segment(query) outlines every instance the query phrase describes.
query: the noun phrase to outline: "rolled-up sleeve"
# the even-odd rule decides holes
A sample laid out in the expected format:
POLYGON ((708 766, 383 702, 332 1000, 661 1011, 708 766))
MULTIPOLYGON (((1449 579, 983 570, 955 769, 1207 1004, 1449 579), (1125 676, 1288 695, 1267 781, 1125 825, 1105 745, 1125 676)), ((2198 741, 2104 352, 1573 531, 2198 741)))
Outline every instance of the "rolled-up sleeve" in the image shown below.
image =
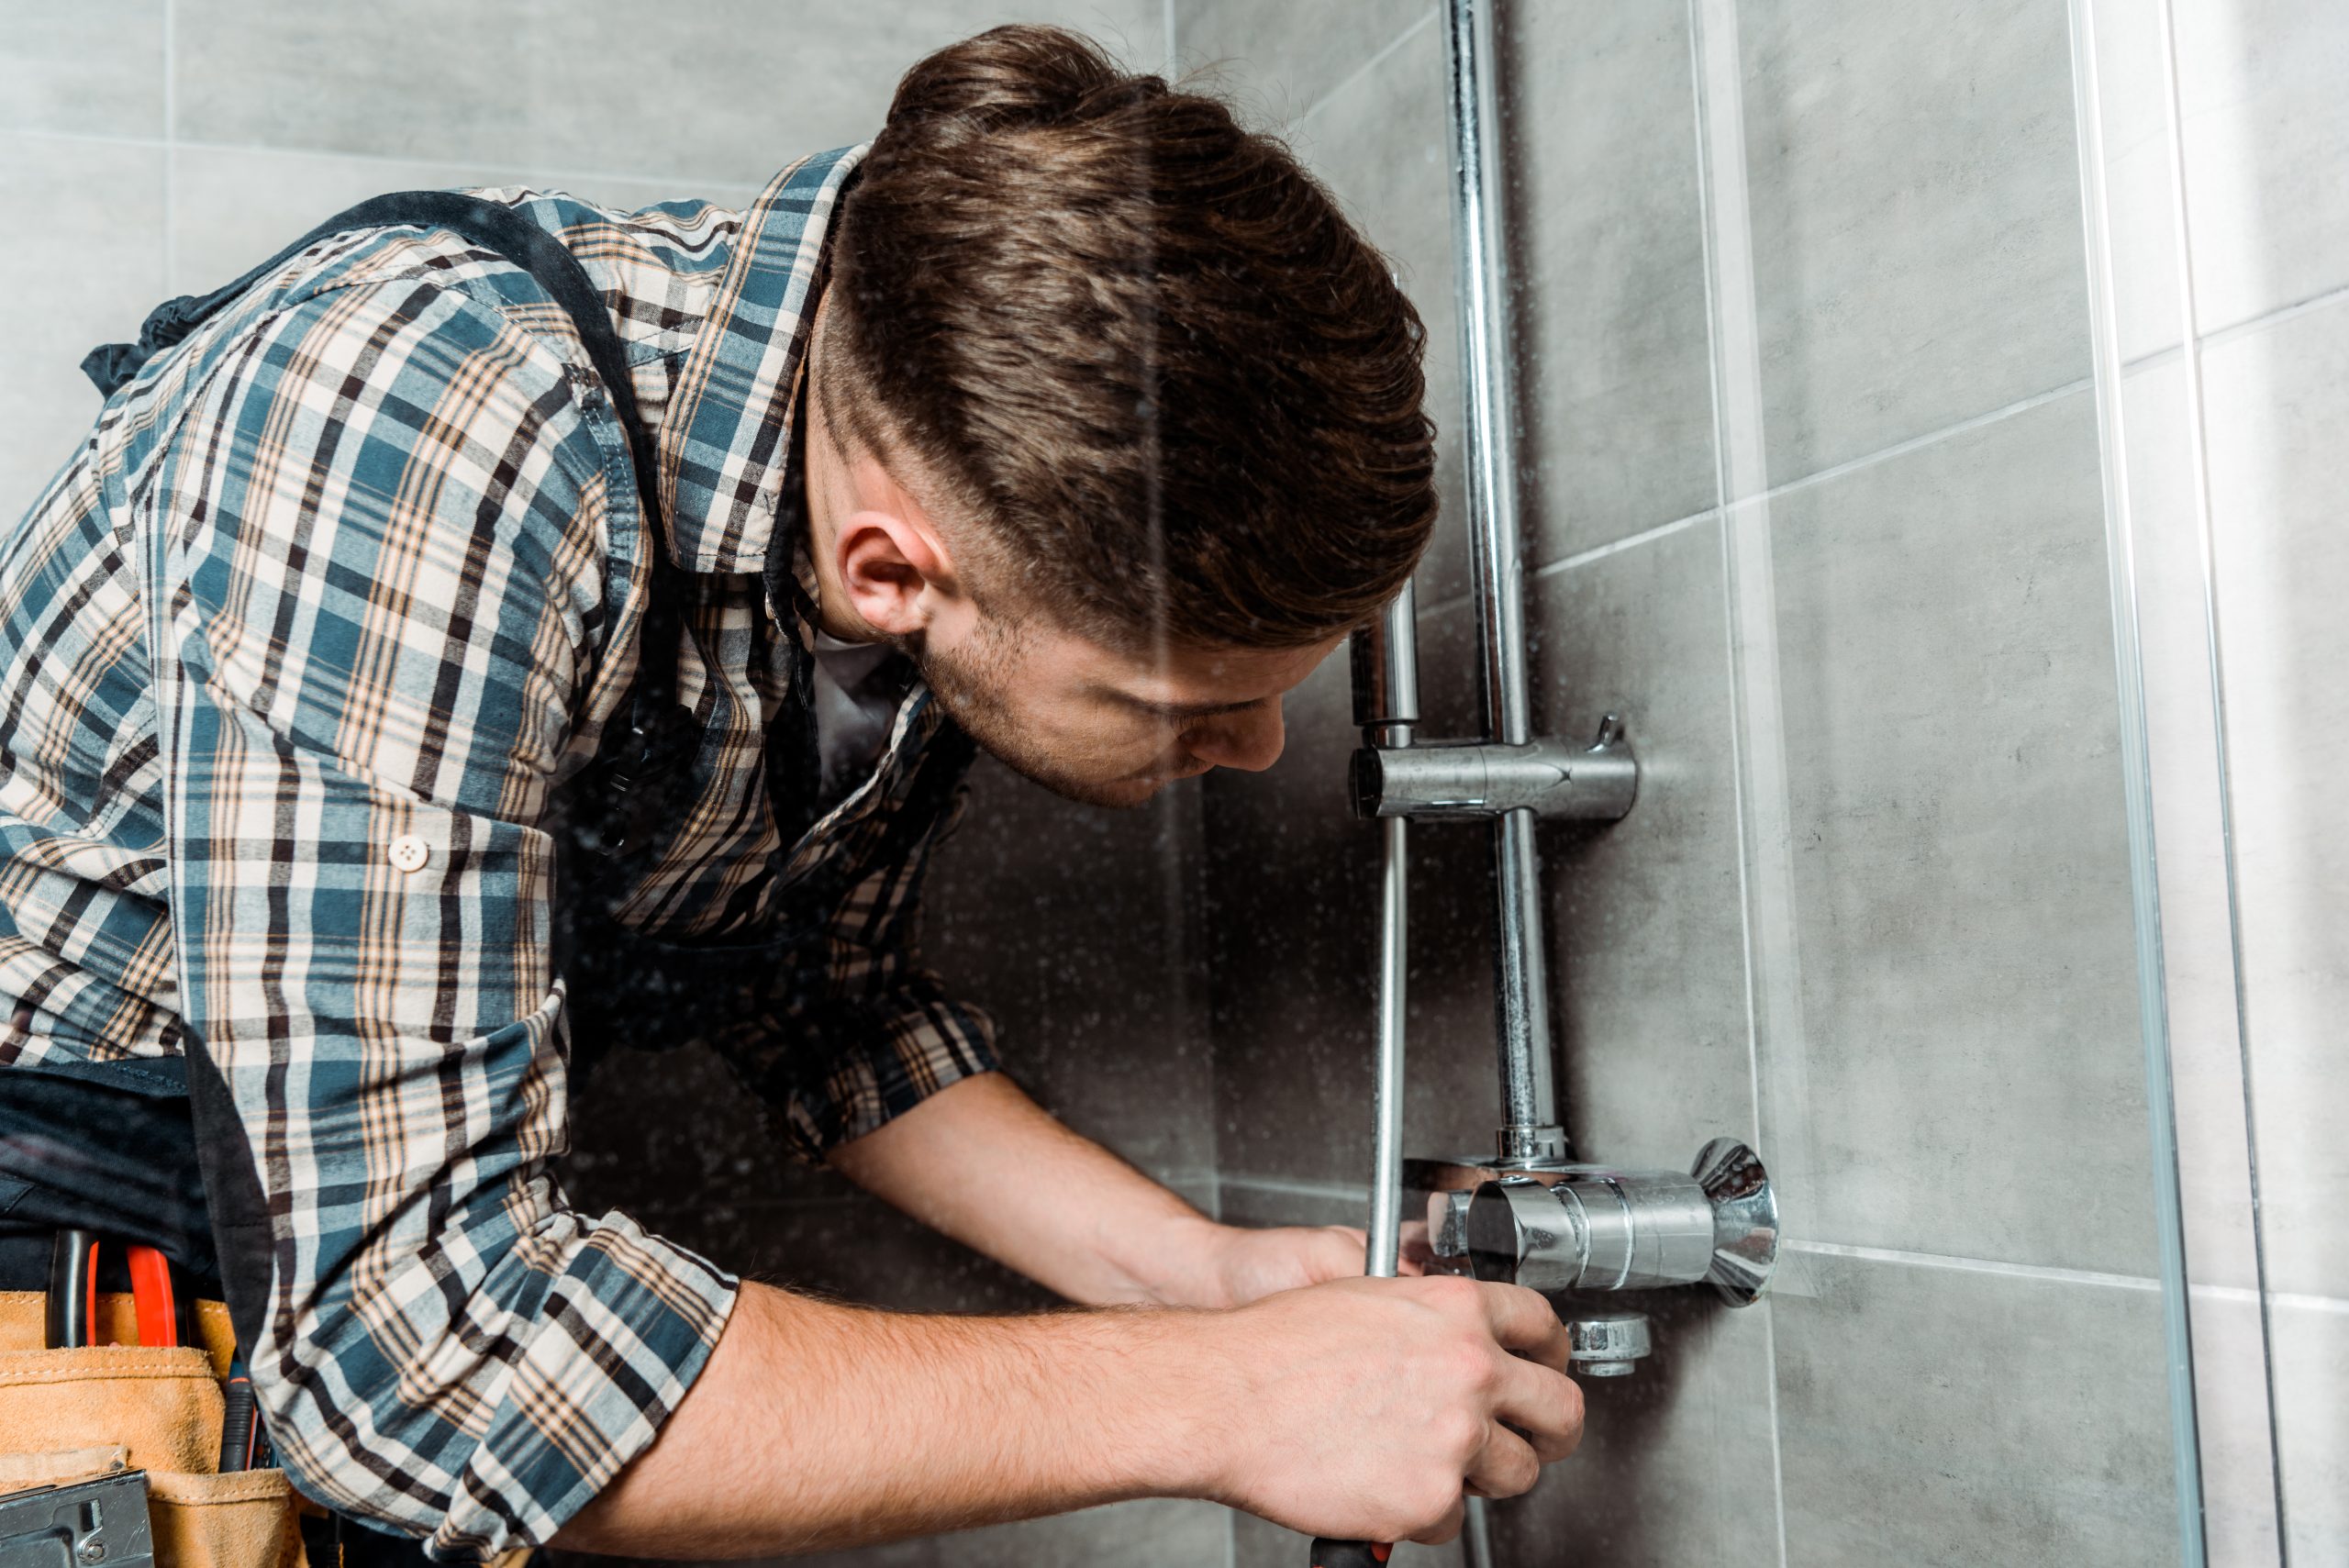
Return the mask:
POLYGON ((291 303, 218 366, 140 504, 158 507, 147 571, 182 1014, 232 1307, 273 1443, 305 1494, 464 1560, 543 1541, 650 1443, 703 1365, 734 1300, 730 1276, 619 1217, 574 1213, 546 1167, 568 1144, 562 988, 550 969, 551 843, 539 823, 603 633, 609 507, 627 470, 550 349, 497 314, 426 282, 391 281, 291 303))

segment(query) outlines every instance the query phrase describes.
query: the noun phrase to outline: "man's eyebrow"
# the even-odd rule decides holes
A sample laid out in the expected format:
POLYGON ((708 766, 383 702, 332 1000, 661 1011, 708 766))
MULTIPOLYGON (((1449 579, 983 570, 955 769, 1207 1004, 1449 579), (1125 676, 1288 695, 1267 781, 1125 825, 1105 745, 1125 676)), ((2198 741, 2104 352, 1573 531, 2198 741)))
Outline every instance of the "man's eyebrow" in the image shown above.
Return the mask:
POLYGON ((1182 720, 1203 718, 1232 714, 1259 706, 1264 699, 1259 698, 1243 701, 1209 704, 1163 703, 1141 697, 1112 686, 1097 684, 1092 689, 1097 694, 1127 707, 1168 719, 1182 720))

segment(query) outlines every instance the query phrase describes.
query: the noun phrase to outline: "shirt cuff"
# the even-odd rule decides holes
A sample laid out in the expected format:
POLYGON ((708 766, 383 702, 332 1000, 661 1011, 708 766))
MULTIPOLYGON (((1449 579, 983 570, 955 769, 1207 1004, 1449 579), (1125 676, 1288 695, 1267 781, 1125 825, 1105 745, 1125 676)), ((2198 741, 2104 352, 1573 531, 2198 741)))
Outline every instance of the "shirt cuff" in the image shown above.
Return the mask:
POLYGON ((542 1545, 651 1444, 706 1364, 737 1299, 738 1280, 687 1250, 649 1234, 622 1215, 594 1220, 566 1216, 580 1230, 562 1243, 528 1339, 513 1351, 501 1396, 454 1486, 449 1515, 426 1543, 429 1555, 443 1561, 485 1560, 516 1547, 542 1545))

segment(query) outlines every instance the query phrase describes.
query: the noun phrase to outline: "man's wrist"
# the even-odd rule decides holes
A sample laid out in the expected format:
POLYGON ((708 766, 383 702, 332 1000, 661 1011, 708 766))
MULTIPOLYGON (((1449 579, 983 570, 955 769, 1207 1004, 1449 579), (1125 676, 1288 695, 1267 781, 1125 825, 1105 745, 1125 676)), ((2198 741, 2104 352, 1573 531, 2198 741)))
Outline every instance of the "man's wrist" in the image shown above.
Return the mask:
POLYGON ((1219 1309, 1234 1305, 1222 1265, 1236 1229, 1196 1212, 1170 1214, 1135 1236, 1126 1269, 1148 1301, 1161 1307, 1219 1309))
POLYGON ((1139 1438, 1127 1451, 1135 1468, 1123 1495, 1222 1499, 1231 1462, 1232 1412, 1247 1409, 1252 1396, 1243 1359, 1231 1350, 1235 1320, 1218 1311, 1145 1308, 1107 1311, 1097 1320, 1119 1338, 1108 1357, 1110 1366, 1128 1375, 1123 1395, 1111 1401, 1108 1418, 1119 1429, 1139 1438))

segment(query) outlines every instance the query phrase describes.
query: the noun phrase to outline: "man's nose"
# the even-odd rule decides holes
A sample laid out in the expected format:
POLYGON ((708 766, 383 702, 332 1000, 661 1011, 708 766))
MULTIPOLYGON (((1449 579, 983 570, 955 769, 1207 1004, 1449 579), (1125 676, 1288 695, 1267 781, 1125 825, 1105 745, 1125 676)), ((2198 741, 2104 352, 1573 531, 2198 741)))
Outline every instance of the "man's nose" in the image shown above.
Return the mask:
POLYGON ((1281 701, 1275 699, 1261 706, 1221 716, 1193 733, 1188 747, 1195 758, 1210 765, 1255 772, 1269 768, 1279 757, 1285 746, 1285 728, 1281 701))

